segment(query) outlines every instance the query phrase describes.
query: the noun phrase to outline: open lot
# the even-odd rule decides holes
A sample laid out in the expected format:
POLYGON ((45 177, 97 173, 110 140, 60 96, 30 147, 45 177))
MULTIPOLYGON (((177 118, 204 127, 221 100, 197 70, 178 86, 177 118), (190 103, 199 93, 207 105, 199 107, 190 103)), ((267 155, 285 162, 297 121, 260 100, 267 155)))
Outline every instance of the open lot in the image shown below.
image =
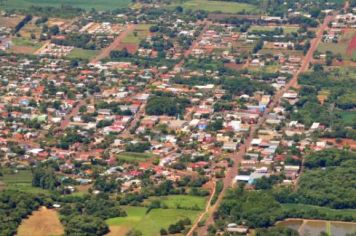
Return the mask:
POLYGON ((106 221, 110 227, 111 233, 107 234, 110 236, 119 235, 123 235, 131 229, 136 229, 142 232, 143 236, 158 236, 161 228, 165 228, 167 229, 169 225, 175 223, 179 220, 188 217, 193 221, 199 215, 199 211, 186 210, 178 209, 155 209, 151 210, 148 214, 146 214, 147 208, 141 207, 136 207, 130 206, 125 208, 128 215, 127 217, 123 217, 113 218, 106 221))
POLYGON ((137 24, 139 25, 135 25, 134 30, 131 31, 123 38, 122 43, 132 44, 136 44, 138 45, 142 39, 146 38, 149 34, 149 28, 153 25, 149 24, 137 24))
POLYGON ((182 3, 178 1, 174 2, 170 7, 182 6, 184 9, 199 10, 203 10, 211 12, 235 13, 245 12, 248 13, 257 13, 259 9, 255 6, 250 4, 233 2, 218 1, 200 0, 189 0, 187 1, 183 1, 182 3))
POLYGON ((77 48, 75 48, 69 53, 67 57, 71 59, 80 59, 89 60, 95 57, 99 52, 98 50, 88 50, 77 48))
POLYGON ((43 236, 49 236, 47 235, 55 236, 64 234, 64 230, 62 225, 59 220, 58 214, 55 210, 51 209, 47 209, 46 207, 42 207, 37 211, 33 212, 31 216, 27 219, 23 220, 20 226, 19 225, 17 236, 26 236, 30 235, 43 236))
POLYGON ((43 44, 38 42, 38 41, 26 38, 20 37, 16 38, 13 38, 12 40, 12 44, 13 44, 10 49, 10 52, 16 53, 27 54, 32 54, 40 48, 43 44))
POLYGON ((118 160, 132 161, 141 162, 146 161, 155 156, 149 153, 143 153, 127 152, 123 152, 118 155, 117 156, 118 160))
MULTIPOLYGON (((23 17, 21 16, 8 17, 0 16, 0 27, 6 27, 13 28, 21 21, 23 17)), ((0 8, 1 10, 1 6, 0 4, 0 8)))
POLYGON ((350 59, 350 56, 352 56, 352 53, 348 53, 348 50, 349 44, 356 32, 356 30, 352 29, 354 30, 349 30, 344 33, 341 37, 338 43, 320 43, 318 48, 317 50, 322 53, 325 53, 326 51, 330 51, 336 54, 340 53, 343 57, 345 59, 350 59))
MULTIPOLYGON (((252 25, 249 29, 248 31, 250 32, 257 31, 271 31, 275 30, 276 26, 266 26, 252 25)), ((283 29, 284 34, 295 32, 297 32, 298 28, 299 27, 291 26, 282 26, 278 28, 283 28, 283 29)))
POLYGON ((99 0, 101 1, 95 0, 4 0, 0 6, 0 9, 25 9, 31 6, 41 6, 60 7, 63 5, 70 5, 70 6, 84 9, 89 10, 93 8, 100 10, 111 10, 117 8, 124 8, 129 6, 131 2, 130 0, 99 0))

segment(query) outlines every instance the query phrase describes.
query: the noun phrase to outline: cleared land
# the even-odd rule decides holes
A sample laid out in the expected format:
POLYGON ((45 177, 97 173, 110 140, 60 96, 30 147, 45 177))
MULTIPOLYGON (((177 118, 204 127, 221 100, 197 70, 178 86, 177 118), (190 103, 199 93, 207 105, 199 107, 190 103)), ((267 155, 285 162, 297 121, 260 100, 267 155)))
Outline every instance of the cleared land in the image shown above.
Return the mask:
POLYGON ((320 43, 318 48, 317 50, 322 53, 325 53, 326 51, 330 51, 336 54, 340 53, 343 57, 345 59, 350 59, 350 56, 352 56, 352 54, 348 53, 348 50, 349 44, 356 32, 356 30, 348 30, 342 35, 338 43, 320 43))
POLYGON ((125 235, 125 233, 131 229, 136 229, 142 232, 144 236, 158 236, 161 228, 165 228, 167 229, 169 225, 175 223, 179 220, 188 217, 193 221, 199 215, 199 211, 176 209, 155 209, 151 210, 148 214, 146 214, 147 208, 141 207, 134 207, 130 206, 125 208, 126 212, 128 213, 128 217, 122 217, 114 218, 107 220, 111 231, 108 235, 112 236, 117 235, 125 235))
POLYGON ((27 54, 32 54, 40 48, 44 44, 37 42, 39 41, 29 39, 27 38, 20 37, 18 38, 13 38, 12 40, 12 44, 13 44, 10 49, 10 52, 16 53, 27 54))
POLYGON ((185 9, 198 10, 203 10, 211 12, 236 13, 240 13, 244 12, 249 13, 257 13, 258 11, 258 7, 251 4, 242 3, 230 2, 217 1, 201 0, 190 0, 188 1, 181 1, 183 2, 177 1, 175 2, 168 7, 172 7, 181 6, 185 9))
POLYGON ((50 236, 62 235, 64 234, 64 230, 62 225, 59 220, 58 214, 54 209, 49 209, 42 207, 37 211, 33 212, 33 214, 27 219, 23 220, 20 226, 19 225, 17 236, 25 236, 32 235, 41 236, 45 236, 52 235, 50 236))
POLYGON ((123 38, 122 43, 135 44, 139 44, 142 39, 146 38, 149 34, 149 28, 153 25, 149 24, 137 24, 139 25, 135 25, 134 30, 131 31, 123 38))
POLYGON ((93 8, 99 10, 111 10, 117 8, 125 8, 129 6, 131 2, 130 0, 99 0, 101 1, 95 0, 4 0, 0 6, 0 9, 27 9, 32 6, 39 6, 60 7, 63 5, 68 5, 70 6, 84 9, 89 10, 93 8))
POLYGON ((257 31, 274 31, 276 27, 277 28, 283 28, 284 35, 285 34, 295 32, 297 32, 298 28, 299 27, 289 26, 283 26, 279 27, 273 26, 266 26, 252 25, 249 29, 248 31, 250 32, 257 31))

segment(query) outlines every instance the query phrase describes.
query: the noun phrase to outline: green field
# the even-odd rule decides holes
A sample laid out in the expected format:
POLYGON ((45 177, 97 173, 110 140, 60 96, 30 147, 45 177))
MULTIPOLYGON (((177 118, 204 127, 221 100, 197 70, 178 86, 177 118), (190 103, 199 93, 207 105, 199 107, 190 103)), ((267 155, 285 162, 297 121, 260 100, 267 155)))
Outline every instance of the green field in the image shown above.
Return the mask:
POLYGON ((0 177, 0 189, 5 189, 18 190, 23 192, 27 192, 36 193, 46 192, 47 191, 40 188, 37 188, 32 186, 32 172, 29 170, 21 170, 17 172, 19 173, 8 173, 8 171, 4 171, 6 172, 2 174, 4 175, 0 177))
MULTIPOLYGON (((250 32, 255 31, 271 31, 275 30, 276 27, 274 26, 266 26, 252 25, 249 29, 248 31, 250 32)), ((282 26, 284 34, 295 32, 297 32, 298 28, 299 27, 284 27, 282 26)))
POLYGON ((317 50, 322 53, 325 53, 326 51, 330 51, 336 54, 340 53, 343 57, 345 59, 352 59, 349 57, 353 55, 347 55, 347 50, 349 43, 354 35, 356 31, 354 30, 350 30, 342 35, 338 43, 320 43, 317 50))
POLYGON ((178 209, 155 209, 151 210, 148 214, 146 214, 147 208, 141 207, 136 207, 130 206, 124 208, 129 216, 125 217, 121 217, 109 219, 106 221, 110 227, 122 227, 128 229, 134 229, 138 230, 142 232, 143 236, 158 236, 161 228, 165 228, 167 229, 169 225, 175 223, 179 220, 184 218, 189 217, 193 222, 198 215, 199 211, 186 210, 178 209))
POLYGON ((150 202, 154 200, 159 200, 162 204, 168 208, 175 209, 197 209, 201 210, 205 209, 206 201, 207 200, 203 197, 186 195, 172 195, 168 196, 158 197, 153 197, 149 198, 146 202, 150 202))
POLYGON ((97 55, 99 51, 97 50, 87 50, 78 48, 74 48, 67 57, 70 59, 78 59, 89 60, 93 58, 97 55))
POLYGON ((139 25, 135 25, 135 29, 127 34, 127 36, 121 41, 124 43, 134 44, 138 44, 140 43, 142 39, 146 38, 149 34, 149 28, 153 25, 151 24, 137 24, 139 25))
POLYGON ((97 10, 111 10, 117 8, 125 8, 129 6, 131 2, 130 0, 3 0, 0 6, 0 9, 25 9, 31 6, 41 6, 60 7, 63 5, 69 5, 73 7, 89 10, 93 8, 97 10))
POLYGON ((118 160, 122 160, 130 162, 131 161, 139 162, 146 161, 151 158, 155 156, 149 153, 143 153, 127 152, 123 152, 117 155, 118 160))
POLYGON ((217 1, 203 0, 195 0, 181 1, 177 0, 172 4, 168 7, 173 8, 177 6, 182 6, 184 10, 185 9, 198 10, 203 10, 211 12, 220 12, 218 11, 225 13, 240 13, 244 12, 249 13, 257 13, 259 9, 255 6, 251 4, 232 2, 217 1))
POLYGON ((341 111, 337 113, 341 116, 341 118, 345 123, 347 125, 351 126, 355 124, 356 120, 356 111, 341 111))
POLYGON ((287 211, 292 211, 301 209, 308 210, 316 210, 323 214, 331 216, 341 215, 344 216, 351 216, 356 217, 356 211, 353 209, 333 209, 326 207, 322 207, 310 205, 302 204, 281 204, 282 208, 287 211))
POLYGON ((19 46, 30 47, 35 49, 39 49, 42 45, 42 43, 37 42, 39 41, 28 39, 29 38, 18 37, 17 38, 13 38, 11 41, 14 46, 19 46))

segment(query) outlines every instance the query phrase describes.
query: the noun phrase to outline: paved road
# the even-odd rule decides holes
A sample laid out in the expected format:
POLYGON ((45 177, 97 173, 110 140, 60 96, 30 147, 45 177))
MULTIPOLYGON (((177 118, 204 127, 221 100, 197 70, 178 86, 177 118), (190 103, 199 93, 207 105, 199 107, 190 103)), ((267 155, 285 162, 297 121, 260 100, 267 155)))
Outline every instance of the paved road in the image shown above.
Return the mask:
POLYGON ((293 76, 284 89, 280 90, 273 98, 272 102, 262 115, 257 124, 252 127, 247 138, 246 139, 244 144, 240 146, 239 151, 235 154, 233 167, 228 170, 224 179, 224 187, 217 201, 214 205, 209 212, 210 214, 206 222, 205 226, 195 229, 199 236, 207 235, 207 230, 209 225, 214 223, 213 216, 213 212, 215 212, 220 204, 224 194, 229 187, 232 186, 234 177, 238 174, 238 165, 241 161, 246 152, 247 149, 250 145, 253 138, 253 135, 258 128, 262 126, 267 118, 268 114, 277 106, 283 94, 291 88, 297 86, 297 83, 299 74, 304 72, 308 70, 311 61, 314 53, 318 46, 322 38, 324 30, 326 30, 328 26, 328 23, 334 19, 335 15, 325 17, 323 24, 320 26, 315 39, 312 40, 311 45, 305 57, 303 58, 301 66, 297 72, 293 76))

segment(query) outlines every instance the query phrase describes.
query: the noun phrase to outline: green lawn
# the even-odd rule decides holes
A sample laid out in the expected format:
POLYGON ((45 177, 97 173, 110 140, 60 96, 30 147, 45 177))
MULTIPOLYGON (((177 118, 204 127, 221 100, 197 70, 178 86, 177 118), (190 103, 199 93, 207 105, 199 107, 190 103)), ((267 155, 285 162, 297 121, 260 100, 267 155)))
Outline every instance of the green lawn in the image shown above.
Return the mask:
POLYGON ((93 8, 97 10, 111 10, 117 8, 125 8, 129 6, 132 0, 3 0, 2 4, 0 5, 0 9, 26 9, 32 6, 44 6, 57 7, 61 7, 61 5, 69 5, 73 7, 89 10, 93 8))
POLYGON ((17 173, 8 173, 8 171, 3 172, 5 173, 0 178, 0 182, 4 184, 4 188, 6 189, 17 190, 25 192, 37 193, 46 192, 46 190, 32 186, 32 172, 29 170, 19 170, 19 172, 17 173))
POLYGON ((181 6, 185 9, 198 10, 203 10, 211 12, 215 12, 219 11, 225 13, 240 13, 244 11, 244 12, 249 13, 257 13, 258 11, 258 7, 251 4, 232 2, 217 1, 203 0, 195 0, 181 1, 177 0, 174 2, 168 7, 173 8, 177 6, 181 6))
POLYGON ((171 196, 156 197, 152 197, 147 200, 146 203, 150 202, 154 200, 158 200, 164 205, 168 208, 175 209, 179 208, 180 209, 197 209, 201 210, 205 209, 206 202, 206 198, 197 196, 183 195, 169 195, 171 196))
POLYGON ((130 206, 125 208, 126 212, 128 213, 128 217, 121 217, 109 219, 106 222, 111 226, 120 226, 138 230, 142 232, 143 236, 158 236, 161 228, 165 228, 167 229, 169 225, 175 223, 179 220, 187 217, 191 219, 192 223, 198 215, 200 211, 196 211, 177 209, 155 209, 151 210, 147 215, 146 212, 147 208, 139 207, 134 207, 130 206))
POLYGON ((153 157, 155 155, 148 153, 143 153, 127 152, 123 152, 119 154, 118 153, 117 157, 119 160, 132 161, 136 161, 140 162, 141 161, 145 161, 153 157))
POLYGON ((89 50, 77 48, 74 48, 67 57, 70 59, 78 59, 89 60, 96 56, 97 55, 99 51, 97 50, 89 50))

